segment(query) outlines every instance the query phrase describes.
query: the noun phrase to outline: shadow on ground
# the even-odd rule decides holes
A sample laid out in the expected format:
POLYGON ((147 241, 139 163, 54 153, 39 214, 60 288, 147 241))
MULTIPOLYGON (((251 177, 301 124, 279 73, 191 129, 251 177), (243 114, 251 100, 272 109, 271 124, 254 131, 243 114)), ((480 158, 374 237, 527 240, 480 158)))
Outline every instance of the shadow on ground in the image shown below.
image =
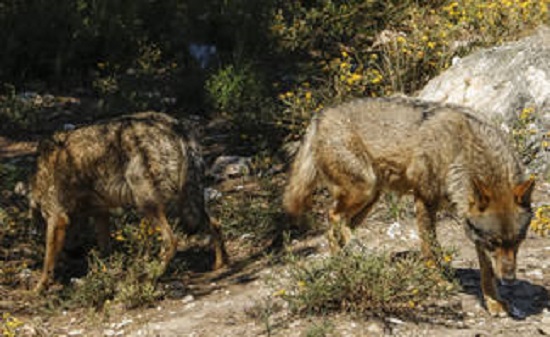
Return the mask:
MULTIPOLYGON (((499 286, 499 291, 502 297, 526 315, 524 318, 539 314, 548 306, 549 294, 547 289, 542 286, 534 284, 526 280, 518 280, 516 284, 512 286, 499 286)), ((481 303, 482 297, 480 285, 480 273, 478 269, 464 268, 459 268, 455 270, 455 276, 458 280, 464 293, 476 296, 481 303)))

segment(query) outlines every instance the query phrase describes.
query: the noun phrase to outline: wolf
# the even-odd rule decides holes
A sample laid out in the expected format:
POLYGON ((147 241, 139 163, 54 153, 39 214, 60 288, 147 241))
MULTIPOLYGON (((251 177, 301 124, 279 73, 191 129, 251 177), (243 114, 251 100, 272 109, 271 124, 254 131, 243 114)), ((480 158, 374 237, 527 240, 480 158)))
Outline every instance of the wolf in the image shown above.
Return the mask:
POLYGON ((421 240, 421 251, 424 257, 435 262, 440 249, 436 236, 436 213, 445 205, 452 205, 469 238, 474 242, 480 264, 481 287, 487 310, 494 315, 512 314, 510 305, 498 295, 497 280, 508 284, 514 282, 518 248, 525 238, 532 215, 530 203, 535 181, 526 176, 521 162, 509 144, 506 136, 489 122, 477 117, 475 112, 464 107, 425 101, 406 97, 356 99, 326 109, 313 117, 291 167, 290 177, 283 196, 283 207, 290 218, 296 221, 309 206, 316 186, 321 179, 335 201, 328 213, 330 227, 326 233, 332 251, 337 251, 351 239, 351 229, 363 221, 383 191, 390 190, 399 193, 412 193, 415 199, 416 220, 421 240))
POLYGON ((189 127, 183 122, 163 113, 150 112, 131 114, 68 131, 60 131, 39 143, 35 172, 30 181, 30 208, 35 216, 42 216, 46 223, 46 249, 42 275, 34 290, 39 292, 46 288, 53 276, 56 257, 63 247, 67 229, 72 217, 88 215, 94 217, 99 247, 102 252, 109 252, 109 208, 133 207, 152 223, 159 227, 163 240, 160 255, 164 271, 177 250, 177 240, 167 220, 166 209, 171 202, 177 204, 181 210, 183 222, 190 233, 204 227, 211 234, 215 253, 214 270, 227 263, 228 257, 224 246, 220 224, 209 217, 204 198, 204 164, 199 143, 189 127))

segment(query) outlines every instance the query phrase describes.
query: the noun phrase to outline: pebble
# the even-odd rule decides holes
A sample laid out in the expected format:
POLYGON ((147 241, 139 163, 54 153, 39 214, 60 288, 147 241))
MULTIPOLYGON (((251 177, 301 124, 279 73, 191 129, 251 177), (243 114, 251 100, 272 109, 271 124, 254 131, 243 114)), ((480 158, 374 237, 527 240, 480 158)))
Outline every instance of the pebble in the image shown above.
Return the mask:
POLYGON ((541 323, 544 324, 549 324, 550 326, 550 315, 547 315, 547 314, 543 316, 541 320, 541 323))
POLYGON ((375 335, 379 335, 383 333, 384 331, 384 330, 379 324, 375 323, 371 323, 367 328, 367 332, 368 331, 375 335))
POLYGON ((388 320, 388 322, 395 324, 403 324, 404 322, 402 320, 392 317, 391 316, 388 320))
POLYGON ((188 295, 184 297, 181 301, 181 303, 185 304, 193 302, 195 299, 196 298, 192 296, 194 295, 188 295))

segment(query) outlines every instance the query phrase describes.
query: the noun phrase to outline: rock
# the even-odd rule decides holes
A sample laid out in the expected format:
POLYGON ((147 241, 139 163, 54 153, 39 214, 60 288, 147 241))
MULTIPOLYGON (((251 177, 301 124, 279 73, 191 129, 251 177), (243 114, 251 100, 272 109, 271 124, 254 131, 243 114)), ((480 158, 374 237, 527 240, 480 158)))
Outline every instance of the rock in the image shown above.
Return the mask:
POLYGON ((526 275, 532 278, 539 279, 543 279, 543 273, 541 269, 534 269, 529 271, 528 272, 527 270, 526 275))
POLYGON ((393 317, 389 317, 387 321, 390 323, 397 324, 404 324, 404 321, 401 320, 393 317))
POLYGON ((471 107, 486 115, 490 119, 496 116, 502 116, 505 121, 513 120, 521 109, 528 106, 536 107, 540 111, 546 111, 546 125, 550 127, 550 28, 542 27, 533 35, 515 42, 492 48, 481 50, 465 57, 441 74, 429 82, 420 92, 419 97, 423 99, 458 104, 471 107))
POLYGON ((63 130, 66 131, 70 131, 76 129, 76 126, 73 124, 69 123, 65 123, 63 126, 63 130))
POLYGON ((14 192, 16 195, 23 196, 27 196, 29 192, 27 184, 21 181, 19 181, 15 184, 14 188, 14 192))
POLYGON ((189 303, 194 301, 194 296, 192 295, 188 295, 186 296, 182 299, 182 303, 185 304, 189 303))
POLYGON ((233 156, 219 156, 214 162, 210 170, 209 175, 218 180, 223 180, 236 178, 244 176, 250 175, 252 168, 251 170, 252 159, 249 157, 233 156))
POLYGON ((456 62, 447 70, 433 79, 422 89, 417 97, 426 100, 458 104, 472 108, 490 120, 502 122, 503 129, 508 129, 524 109, 531 108, 540 115, 540 119, 528 126, 528 130, 534 131, 526 141, 526 146, 537 150, 537 154, 533 164, 528 166, 535 168, 533 172, 547 174, 550 167, 550 151, 541 151, 540 146, 543 136, 550 127, 550 27, 541 27, 532 35, 518 41, 487 49, 480 50, 471 54, 456 62))
POLYGON ((541 323, 550 325, 550 314, 546 313, 542 316, 541 323))
POLYGON ((369 326, 365 329, 369 332, 374 335, 382 335, 384 332, 383 326, 382 328, 379 323, 372 323, 368 325, 369 326))
POLYGON ((222 197, 222 193, 214 188, 208 187, 204 189, 204 195, 205 201, 209 201, 218 199, 222 197))

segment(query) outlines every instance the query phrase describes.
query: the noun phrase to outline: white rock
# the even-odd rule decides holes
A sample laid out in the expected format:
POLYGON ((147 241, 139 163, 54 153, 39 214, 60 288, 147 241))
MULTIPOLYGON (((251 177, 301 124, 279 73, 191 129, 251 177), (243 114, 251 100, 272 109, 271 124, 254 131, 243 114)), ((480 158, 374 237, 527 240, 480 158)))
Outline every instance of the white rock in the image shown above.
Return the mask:
POLYGON ((190 294, 188 295, 187 295, 181 300, 183 304, 186 304, 191 302, 194 301, 194 296, 190 294))
POLYGON ((251 171, 252 158, 248 157, 234 156, 219 156, 214 162, 209 172, 211 176, 218 180, 230 179, 250 175, 251 171))

